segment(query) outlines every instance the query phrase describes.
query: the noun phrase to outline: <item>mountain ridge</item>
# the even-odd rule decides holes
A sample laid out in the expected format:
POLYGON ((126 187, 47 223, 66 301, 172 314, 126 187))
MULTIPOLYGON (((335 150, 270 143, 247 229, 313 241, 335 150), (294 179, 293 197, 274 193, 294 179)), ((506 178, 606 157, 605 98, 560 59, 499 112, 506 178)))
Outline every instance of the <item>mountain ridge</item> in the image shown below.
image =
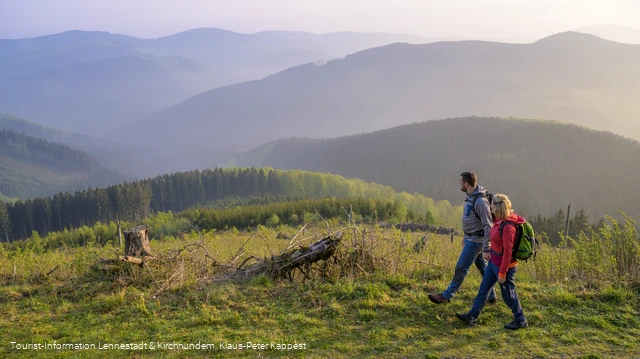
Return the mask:
POLYGON ((640 30, 628 26, 618 25, 608 25, 602 24, 600 25, 590 25, 581 27, 573 30, 579 32, 588 33, 610 40, 623 43, 640 44, 640 30))
POLYGON ((640 196, 628 191, 638 173, 638 159, 640 155, 640 142, 611 132, 599 131, 573 124, 542 120, 466 117, 420 122, 368 133, 321 140, 317 139, 289 138, 266 143, 228 161, 227 165, 246 167, 257 166, 333 173, 392 186, 397 191, 417 192, 438 200, 446 199, 454 203, 460 200, 457 178, 463 171, 473 171, 479 174, 480 183, 491 191, 509 195, 518 210, 526 207, 527 213, 549 215, 571 203, 576 208, 584 208, 590 216, 601 217, 620 209, 635 217, 640 196))
POLYGON ((326 137, 367 132, 428 119, 468 116, 535 117, 575 123, 602 130, 610 130, 640 139, 640 126, 632 120, 640 116, 639 99, 640 87, 640 46, 616 43, 589 35, 574 33, 562 33, 531 44, 512 44, 478 41, 440 42, 417 45, 399 43, 369 49, 320 65, 312 63, 293 67, 262 79, 210 90, 130 124, 129 128, 152 131, 154 138, 164 139, 163 133, 171 133, 172 138, 187 139, 192 144, 215 142, 222 147, 246 150, 276 138, 301 136, 326 137), (599 54, 599 47, 616 50, 599 54), (558 44, 566 43, 563 51, 557 52, 558 44), (565 55, 575 49, 576 56, 569 58, 565 55))
POLYGON ((0 109, 52 126, 100 137, 120 126, 166 107, 176 104, 189 97, 211 89, 248 80, 258 79, 303 63, 323 61, 357 51, 367 47, 381 45, 400 40, 415 41, 429 41, 430 39, 397 35, 354 33, 320 35, 282 32, 272 33, 242 34, 220 29, 203 28, 191 30, 153 39, 144 39, 105 32, 72 31, 40 37, 15 40, 0 40, 0 109), (73 90, 73 86, 64 82, 69 80, 61 76, 78 77, 74 70, 89 78, 98 78, 89 91, 81 89, 67 97, 57 92, 73 90), (131 69, 123 68, 114 77, 99 64, 123 62, 127 58, 131 69), (109 86, 100 86, 101 82, 110 83, 112 91, 105 96, 91 95, 95 91, 100 91, 109 86), (127 100, 109 101, 127 93, 132 86, 139 87, 134 93, 123 97, 127 100), (144 75, 156 67, 156 74, 151 77, 144 75), (51 73, 60 74, 54 81, 48 77, 51 73), (149 61, 141 68, 133 62, 149 61), (82 67, 95 67, 87 74, 82 67))

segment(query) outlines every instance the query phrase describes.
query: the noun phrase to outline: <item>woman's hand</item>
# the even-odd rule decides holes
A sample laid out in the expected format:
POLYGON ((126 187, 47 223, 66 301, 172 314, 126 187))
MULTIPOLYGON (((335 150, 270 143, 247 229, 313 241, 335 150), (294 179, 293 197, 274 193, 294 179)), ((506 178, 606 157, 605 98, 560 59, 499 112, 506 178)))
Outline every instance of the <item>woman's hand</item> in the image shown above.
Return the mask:
POLYGON ((498 280, 498 281, 500 284, 504 284, 506 281, 506 277, 504 278, 499 277, 498 280))

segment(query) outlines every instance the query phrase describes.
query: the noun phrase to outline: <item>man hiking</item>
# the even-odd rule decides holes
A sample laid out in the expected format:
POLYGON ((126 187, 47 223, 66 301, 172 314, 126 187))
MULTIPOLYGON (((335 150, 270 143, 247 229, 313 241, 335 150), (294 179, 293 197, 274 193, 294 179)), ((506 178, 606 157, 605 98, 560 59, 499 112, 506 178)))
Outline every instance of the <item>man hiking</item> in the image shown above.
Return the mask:
MULTIPOLYGON (((493 222, 491 214, 489 194, 483 187, 478 185, 478 179, 476 174, 472 172, 465 172, 461 174, 460 184, 462 192, 466 192, 467 196, 464 205, 462 220, 462 225, 464 233, 463 248, 456 265, 455 269, 455 273, 448 288, 440 294, 428 293, 428 297, 433 303, 440 304, 449 301, 457 292, 461 286, 473 262, 483 276, 487 266, 487 262, 490 258, 490 249, 489 240, 490 232, 493 222)), ((489 303, 496 303, 496 297, 495 290, 492 288, 490 293, 487 298, 489 303)))

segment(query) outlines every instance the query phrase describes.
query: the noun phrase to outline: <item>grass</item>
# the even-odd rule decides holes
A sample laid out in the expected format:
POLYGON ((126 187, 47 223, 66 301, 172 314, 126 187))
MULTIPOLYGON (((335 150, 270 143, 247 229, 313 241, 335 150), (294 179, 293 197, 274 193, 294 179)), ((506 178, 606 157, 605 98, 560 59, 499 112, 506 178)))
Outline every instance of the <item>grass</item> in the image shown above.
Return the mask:
MULTIPOLYGON (((275 282, 264 275, 243 283, 200 280, 188 276, 183 282, 154 297, 157 287, 149 273, 153 273, 157 282, 168 276, 159 269, 134 268, 122 276, 109 276, 89 269, 88 265, 98 257, 112 255, 113 247, 72 249, 39 255, 36 264, 20 266, 14 278, 12 265, 26 262, 27 254, 10 256, 1 252, 0 274, 4 284, 0 289, 0 356, 8 358, 36 357, 135 358, 231 357, 252 358, 288 357, 295 358, 488 358, 492 357, 519 358, 639 358, 640 294, 637 290, 609 285, 588 288, 571 279, 552 280, 538 276, 533 263, 523 263, 516 278, 518 292, 531 327, 514 333, 501 328, 513 318, 510 312, 502 302, 484 308, 477 327, 467 327, 455 318, 455 313, 469 310, 480 281, 480 274, 474 269, 470 272, 459 295, 449 304, 436 305, 429 302, 426 294, 444 289, 450 279, 460 246, 459 239, 451 243, 446 236, 429 236, 425 251, 418 254, 411 252, 412 245, 422 234, 403 235, 392 229, 376 233, 381 242, 376 254, 401 263, 357 276, 337 277, 321 280, 275 282), (217 349, 208 351, 161 348, 153 350, 11 350, 11 341, 19 343, 102 343, 213 343, 217 349), (286 350, 271 349, 271 343, 306 344, 306 349, 286 350), (248 342, 267 344, 265 349, 220 349, 221 344, 233 348, 248 342), (49 276, 42 276, 55 264, 68 263, 49 276)), ((217 258, 231 258, 249 234, 228 232, 206 234, 207 246, 217 258)), ((265 233, 266 240, 253 238, 244 249, 250 254, 269 255, 266 243, 273 252, 283 248, 289 241, 274 240, 276 231, 265 233)), ((183 246, 185 242, 153 242, 154 248, 166 250, 183 246)), ((199 240, 192 233, 185 241, 199 240)), ((542 253, 541 264, 547 260, 542 253)))

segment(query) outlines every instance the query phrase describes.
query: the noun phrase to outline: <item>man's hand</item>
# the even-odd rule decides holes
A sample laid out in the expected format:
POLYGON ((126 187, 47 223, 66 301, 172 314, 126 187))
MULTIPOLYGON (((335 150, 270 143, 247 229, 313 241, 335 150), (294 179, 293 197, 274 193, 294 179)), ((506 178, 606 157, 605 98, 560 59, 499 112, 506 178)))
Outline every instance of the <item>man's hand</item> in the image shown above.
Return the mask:
POLYGON ((489 252, 483 252, 482 255, 483 260, 488 261, 491 259, 491 253, 489 252))
POLYGON ((506 281, 506 277, 504 278, 500 278, 499 276, 498 281, 500 284, 504 284, 506 281))

